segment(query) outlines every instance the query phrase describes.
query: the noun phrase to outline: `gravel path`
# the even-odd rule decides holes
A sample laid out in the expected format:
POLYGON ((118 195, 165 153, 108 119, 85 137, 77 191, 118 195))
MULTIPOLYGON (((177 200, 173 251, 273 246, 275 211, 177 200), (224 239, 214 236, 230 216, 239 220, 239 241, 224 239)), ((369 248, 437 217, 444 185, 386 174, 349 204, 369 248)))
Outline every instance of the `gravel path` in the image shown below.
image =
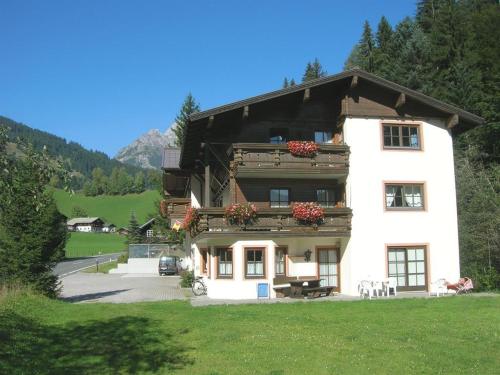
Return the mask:
POLYGON ((72 302, 100 302, 127 303, 147 301, 181 300, 186 298, 187 292, 179 287, 179 276, 166 276, 162 277, 155 275, 129 275, 89 273, 76 273, 62 278, 62 290, 61 299, 72 302))

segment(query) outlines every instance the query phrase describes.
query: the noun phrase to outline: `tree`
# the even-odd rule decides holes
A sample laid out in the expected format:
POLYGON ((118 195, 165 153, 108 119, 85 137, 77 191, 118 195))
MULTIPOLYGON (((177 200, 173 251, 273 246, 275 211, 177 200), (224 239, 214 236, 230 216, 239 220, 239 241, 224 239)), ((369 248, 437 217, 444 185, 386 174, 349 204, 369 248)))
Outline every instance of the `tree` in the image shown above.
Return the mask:
POLYGON ((128 228, 127 243, 130 244, 135 244, 140 243, 143 241, 143 237, 140 232, 140 227, 138 222, 136 218, 135 212, 131 212, 131 216, 129 222, 128 228))
POLYGON ((59 174, 62 181, 68 181, 67 175, 60 170, 61 163, 49 158, 46 152, 36 153, 31 146, 22 146, 24 157, 16 159, 9 159, 6 155, 7 136, 5 128, 0 128, 0 284, 7 285, 17 283, 30 286, 35 290, 52 297, 56 296, 58 291, 58 277, 52 273, 53 266, 64 257, 64 248, 67 236, 66 219, 57 209, 54 199, 46 187, 53 175, 59 174))
POLYGON ((134 191, 137 193, 142 193, 145 189, 145 177, 143 172, 139 172, 135 175, 134 182, 134 191))
POLYGON ((289 83, 290 88, 291 87, 296 85, 296 83, 294 79, 292 78, 289 83))
POLYGON ((79 206, 73 206, 72 209, 72 214, 71 214, 73 218, 80 217, 88 217, 88 214, 86 210, 79 206))
POLYGON ((285 76, 282 86, 282 88, 288 88, 289 86, 289 82, 287 78, 285 76))
POLYGON ((315 59, 312 63, 308 62, 303 76, 302 78, 302 82, 306 82, 312 80, 326 76, 327 72, 325 71, 317 58, 315 58, 315 59))
POLYGON ((365 21, 363 29, 362 37, 359 43, 359 52, 360 58, 361 68, 369 72, 374 72, 374 40, 371 28, 368 22, 369 21, 365 21))
POLYGON ((184 140, 187 125, 189 121, 189 116, 192 114, 200 111, 200 107, 190 92, 186 97, 182 105, 179 113, 175 119, 175 126, 173 127, 173 131, 176 137, 176 141, 175 142, 176 146, 182 147, 184 140))

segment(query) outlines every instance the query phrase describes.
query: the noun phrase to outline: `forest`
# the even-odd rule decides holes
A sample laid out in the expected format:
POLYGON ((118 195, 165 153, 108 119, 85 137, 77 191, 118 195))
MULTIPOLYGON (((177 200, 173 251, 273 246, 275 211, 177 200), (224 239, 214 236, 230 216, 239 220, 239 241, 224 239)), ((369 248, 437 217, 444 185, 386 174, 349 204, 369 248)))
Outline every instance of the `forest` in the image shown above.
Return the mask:
MULTIPOLYGON (((88 150, 79 144, 40 130, 34 129, 5 117, 0 116, 0 125, 8 129, 7 134, 9 140, 15 144, 23 143, 31 145, 35 151, 41 152, 46 147, 47 154, 53 158, 61 159, 63 165, 70 173, 70 188, 74 190, 83 190, 85 195, 94 196, 103 194, 120 195, 131 193, 140 193, 149 189, 158 189, 161 182, 161 172, 153 170, 146 170, 122 163, 117 160, 109 158, 105 153, 93 150, 88 150)), ((58 188, 63 187, 57 176, 53 176, 49 184, 58 188)))

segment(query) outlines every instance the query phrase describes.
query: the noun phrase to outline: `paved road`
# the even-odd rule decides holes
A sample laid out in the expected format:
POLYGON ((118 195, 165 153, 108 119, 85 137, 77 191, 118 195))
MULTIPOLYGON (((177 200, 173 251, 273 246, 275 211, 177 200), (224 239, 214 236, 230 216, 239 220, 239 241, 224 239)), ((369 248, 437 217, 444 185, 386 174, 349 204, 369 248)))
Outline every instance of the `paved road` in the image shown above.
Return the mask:
POLYGON ((107 262, 111 260, 116 260, 121 253, 113 253, 99 256, 87 257, 74 258, 66 260, 57 264, 53 272, 60 277, 64 277, 77 271, 95 265, 98 260, 99 264, 107 262))
POLYGON ((185 299, 191 294, 189 290, 181 289, 179 285, 180 280, 179 276, 165 276, 161 277, 156 274, 147 275, 145 274, 130 274, 126 275, 114 274, 86 273, 78 272, 62 278, 62 299, 71 302, 98 302, 129 303, 145 301, 161 301, 179 299, 185 299))

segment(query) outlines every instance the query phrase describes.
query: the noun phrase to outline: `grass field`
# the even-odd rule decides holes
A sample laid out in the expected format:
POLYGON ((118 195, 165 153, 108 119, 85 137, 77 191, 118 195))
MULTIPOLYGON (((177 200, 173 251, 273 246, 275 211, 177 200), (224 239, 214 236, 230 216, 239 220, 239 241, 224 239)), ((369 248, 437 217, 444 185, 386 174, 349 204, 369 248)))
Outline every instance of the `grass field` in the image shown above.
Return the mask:
POLYGON ((113 233, 86 233, 72 232, 66 246, 66 258, 85 256, 91 256, 95 255, 120 252, 127 248, 126 241, 126 237, 113 233))
POLYGON ((194 308, 185 302, 169 302, 126 304, 72 304, 30 296, 0 299, 0 362, 6 374, 40 373, 49 374, 295 374, 497 374, 500 367, 500 297, 462 297, 346 302, 327 302, 222 306, 194 308))
POLYGON ((106 196, 88 197, 78 193, 72 195, 62 190, 54 190, 54 196, 59 210, 68 217, 72 217, 72 210, 74 206, 78 206, 82 208, 87 212, 89 216, 98 216, 114 224, 118 227, 127 226, 129 221, 131 212, 134 211, 140 224, 145 222, 148 214, 155 212, 154 202, 161 198, 159 191, 149 191, 139 194, 129 194, 122 196, 106 196))

